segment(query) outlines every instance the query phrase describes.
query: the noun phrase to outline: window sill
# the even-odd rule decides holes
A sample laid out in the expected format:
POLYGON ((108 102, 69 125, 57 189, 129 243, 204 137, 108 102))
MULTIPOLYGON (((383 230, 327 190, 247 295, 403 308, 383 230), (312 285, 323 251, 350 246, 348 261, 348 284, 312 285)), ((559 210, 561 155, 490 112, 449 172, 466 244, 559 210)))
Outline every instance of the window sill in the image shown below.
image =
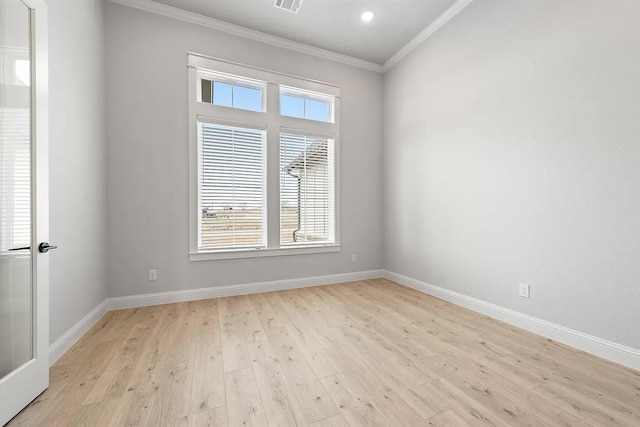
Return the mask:
POLYGON ((340 252, 341 247, 338 243, 333 245, 311 246, 290 247, 274 249, 258 249, 236 250, 213 251, 205 252, 193 252, 189 253, 189 261, 199 261, 220 260, 265 257, 297 255, 315 254, 340 252))

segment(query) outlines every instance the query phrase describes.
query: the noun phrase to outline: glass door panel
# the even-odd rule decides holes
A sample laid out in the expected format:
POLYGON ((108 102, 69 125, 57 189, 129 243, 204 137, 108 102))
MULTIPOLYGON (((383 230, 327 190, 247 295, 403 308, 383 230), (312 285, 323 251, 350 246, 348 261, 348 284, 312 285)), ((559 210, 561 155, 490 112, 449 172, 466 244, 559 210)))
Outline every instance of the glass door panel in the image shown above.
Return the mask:
POLYGON ((20 0, 0 0, 0 379, 30 361, 33 356, 33 304, 31 234, 31 85, 31 20, 30 9, 20 0))

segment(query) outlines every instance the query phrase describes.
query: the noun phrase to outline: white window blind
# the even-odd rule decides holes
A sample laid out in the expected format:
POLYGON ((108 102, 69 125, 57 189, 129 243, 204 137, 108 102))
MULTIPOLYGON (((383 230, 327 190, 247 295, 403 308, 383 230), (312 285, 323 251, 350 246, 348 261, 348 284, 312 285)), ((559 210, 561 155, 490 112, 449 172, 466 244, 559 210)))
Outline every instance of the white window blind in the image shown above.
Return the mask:
POLYGON ((30 130, 30 113, 28 108, 19 108, 0 106, 0 223, 0 251, 4 252, 11 248, 29 246, 31 238, 31 215, 30 211, 31 199, 30 130))
POLYGON ((201 122, 198 122, 198 137, 200 169, 199 184, 199 249, 211 249, 265 247, 266 238, 264 185, 265 181, 265 132, 261 130, 201 122))
POLYGON ((285 133, 280 134, 280 161, 281 171, 280 194, 281 212, 280 216, 281 232, 281 245, 288 245, 316 243, 333 243, 335 223, 334 212, 334 139, 285 133))

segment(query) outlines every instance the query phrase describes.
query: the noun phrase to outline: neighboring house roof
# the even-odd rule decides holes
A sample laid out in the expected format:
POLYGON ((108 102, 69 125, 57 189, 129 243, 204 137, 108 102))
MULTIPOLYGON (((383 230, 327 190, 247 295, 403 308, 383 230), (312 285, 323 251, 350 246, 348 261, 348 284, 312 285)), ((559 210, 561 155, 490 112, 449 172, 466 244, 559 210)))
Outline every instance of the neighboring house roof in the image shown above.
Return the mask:
POLYGON ((327 162, 327 151, 328 143, 326 139, 318 139, 308 146, 306 150, 304 151, 285 167, 285 171, 289 172, 298 168, 298 170, 315 166, 327 162))

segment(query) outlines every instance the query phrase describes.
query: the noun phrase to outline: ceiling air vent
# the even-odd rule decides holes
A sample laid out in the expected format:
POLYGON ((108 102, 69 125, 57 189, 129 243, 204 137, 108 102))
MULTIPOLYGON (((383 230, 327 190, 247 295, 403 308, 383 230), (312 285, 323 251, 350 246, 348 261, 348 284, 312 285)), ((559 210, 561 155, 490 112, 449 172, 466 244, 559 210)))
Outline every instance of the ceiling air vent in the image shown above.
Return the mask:
POLYGON ((293 13, 297 13, 303 0, 275 0, 273 5, 277 8, 285 10, 293 13))

